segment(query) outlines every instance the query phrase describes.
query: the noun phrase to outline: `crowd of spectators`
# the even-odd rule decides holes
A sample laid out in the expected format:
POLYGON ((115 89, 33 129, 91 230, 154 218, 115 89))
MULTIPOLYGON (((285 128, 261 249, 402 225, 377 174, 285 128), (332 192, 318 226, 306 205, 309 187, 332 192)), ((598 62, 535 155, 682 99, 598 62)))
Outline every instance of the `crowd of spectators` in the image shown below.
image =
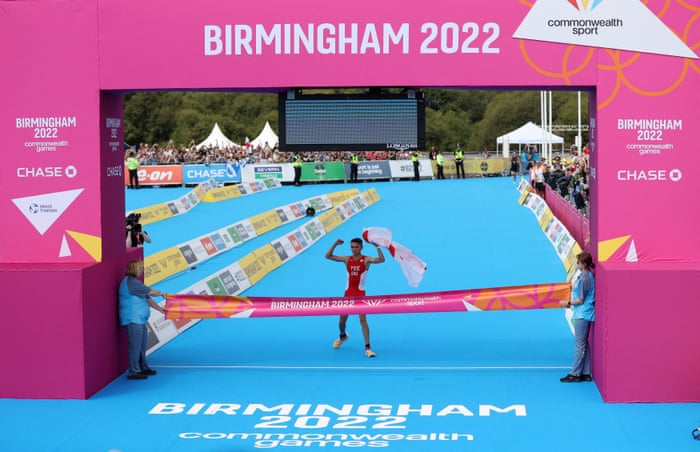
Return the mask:
MULTIPOLYGON (((198 147, 192 140, 187 146, 183 145, 177 146, 171 141, 165 145, 142 143, 126 150, 126 157, 131 151, 135 152, 140 165, 189 164, 234 163, 253 164, 291 162, 294 154, 290 152, 281 152, 276 145, 272 146, 266 142, 263 146, 241 145, 236 145, 224 147, 198 147)), ((302 161, 309 162, 349 161, 352 152, 301 152, 302 161)), ((395 151, 367 151, 362 153, 362 160, 409 160, 411 154, 407 151, 395 151)))
POLYGON ((584 146, 582 153, 572 148, 570 158, 563 162, 561 158, 553 158, 553 162, 543 162, 542 169, 545 183, 553 190, 558 193, 565 199, 570 202, 580 211, 588 217, 589 211, 589 199, 590 195, 589 184, 589 171, 590 167, 589 154, 584 146))
MULTIPOLYGON (((249 144, 221 147, 198 147, 193 140, 187 146, 183 145, 177 146, 171 141, 165 145, 142 143, 126 150, 125 159, 131 152, 135 152, 140 165, 189 164, 233 163, 244 164, 255 164, 291 162, 295 153, 280 151, 277 146, 266 143, 262 146, 253 146, 249 144)), ((543 162, 542 169, 545 182, 565 199, 575 205, 578 210, 588 216, 589 194, 588 176, 589 172, 589 157, 585 147, 580 153, 573 147, 570 156, 565 161, 560 157, 555 157, 552 162, 543 162)), ((319 162, 350 161, 352 152, 314 152, 300 152, 302 162, 319 162)), ((367 151, 362 153, 361 160, 411 160, 410 151, 388 151, 367 151)), ((530 152, 523 152, 521 156, 521 171, 526 172, 532 169, 534 163, 538 161, 537 155, 530 152)), ((480 157, 488 159, 488 151, 484 150, 480 157)), ((432 152, 428 153, 428 158, 435 158, 434 147, 432 152)))

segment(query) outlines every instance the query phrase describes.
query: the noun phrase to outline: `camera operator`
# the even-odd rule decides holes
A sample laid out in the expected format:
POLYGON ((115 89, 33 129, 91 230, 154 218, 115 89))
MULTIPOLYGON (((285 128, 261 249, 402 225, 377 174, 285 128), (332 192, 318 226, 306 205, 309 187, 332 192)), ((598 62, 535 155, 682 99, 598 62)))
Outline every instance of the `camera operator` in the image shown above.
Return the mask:
POLYGON ((126 218, 126 247, 138 247, 143 246, 144 243, 150 243, 151 239, 147 232, 142 229, 142 225, 140 223, 141 213, 131 213, 126 218))

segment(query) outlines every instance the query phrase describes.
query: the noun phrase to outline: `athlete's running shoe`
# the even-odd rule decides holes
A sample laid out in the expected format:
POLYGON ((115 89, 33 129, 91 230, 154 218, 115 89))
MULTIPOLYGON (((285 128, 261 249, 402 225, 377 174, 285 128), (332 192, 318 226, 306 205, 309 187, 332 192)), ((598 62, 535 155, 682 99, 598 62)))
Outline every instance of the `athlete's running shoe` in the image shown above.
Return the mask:
POLYGON ((370 358, 372 358, 376 357, 376 353, 371 350, 372 349, 366 348, 365 351, 365 355, 370 358))
POLYGON ((334 349, 338 349, 349 337, 348 333, 343 336, 338 338, 334 341, 333 346, 334 349))

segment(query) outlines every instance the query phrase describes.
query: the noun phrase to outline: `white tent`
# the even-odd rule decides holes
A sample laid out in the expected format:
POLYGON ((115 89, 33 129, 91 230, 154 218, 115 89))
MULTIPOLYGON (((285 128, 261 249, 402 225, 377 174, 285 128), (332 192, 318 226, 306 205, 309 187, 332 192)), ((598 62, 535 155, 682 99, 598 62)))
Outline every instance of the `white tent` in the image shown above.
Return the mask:
POLYGON ((497 150, 499 145, 502 145, 503 155, 507 156, 508 146, 518 143, 520 151, 523 145, 540 145, 541 149, 545 149, 549 146, 554 145, 560 145, 563 151, 564 142, 563 138, 546 131, 532 122, 529 122, 519 128, 497 138, 497 150))
POLYGON ((564 141, 562 137, 558 136, 546 131, 532 122, 529 122, 519 128, 497 138, 497 144, 502 144, 505 138, 509 144, 540 144, 546 142, 563 145, 564 141))
POLYGON ((214 126, 208 137, 203 141, 197 145, 198 149, 202 147, 217 147, 221 149, 232 146, 237 146, 234 142, 224 135, 219 126, 217 122, 214 126))
POLYGON ((251 146, 255 149, 259 146, 260 148, 264 148, 266 142, 270 148, 274 148, 278 145, 279 141, 278 135, 273 131, 268 121, 266 121, 264 128, 258 136, 250 142, 251 146))

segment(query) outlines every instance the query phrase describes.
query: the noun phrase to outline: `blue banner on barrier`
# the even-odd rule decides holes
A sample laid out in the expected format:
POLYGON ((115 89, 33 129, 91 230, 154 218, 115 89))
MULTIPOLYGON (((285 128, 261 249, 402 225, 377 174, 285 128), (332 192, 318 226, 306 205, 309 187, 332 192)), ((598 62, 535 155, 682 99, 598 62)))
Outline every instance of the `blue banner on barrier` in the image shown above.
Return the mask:
POLYGON ((236 163, 217 163, 207 165, 203 164, 199 165, 185 165, 183 169, 183 184, 190 184, 203 182, 212 178, 218 183, 236 183, 241 182, 240 164, 236 163))
MULTIPOLYGON (((358 179, 387 179, 391 178, 391 170, 388 161, 361 161, 358 165, 358 179)), ((345 166, 346 175, 347 179, 350 179, 350 163, 346 163, 345 166)))

